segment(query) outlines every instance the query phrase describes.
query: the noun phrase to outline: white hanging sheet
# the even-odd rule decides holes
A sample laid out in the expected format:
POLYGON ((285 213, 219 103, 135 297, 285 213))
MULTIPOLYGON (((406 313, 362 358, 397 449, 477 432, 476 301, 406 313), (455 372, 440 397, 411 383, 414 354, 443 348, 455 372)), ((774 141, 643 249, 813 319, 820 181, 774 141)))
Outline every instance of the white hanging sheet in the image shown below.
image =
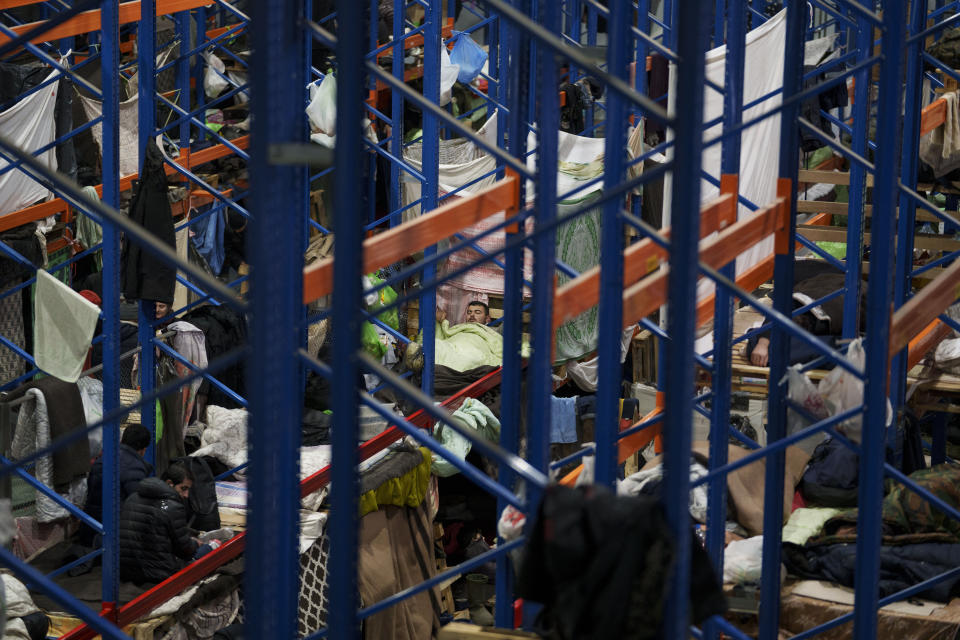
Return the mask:
MULTIPOLYGON (((53 82, 47 86, 31 94, 0 114, 0 136, 16 145, 21 149, 33 152, 53 142, 56 130, 54 113, 59 83, 53 82)), ((19 168, 0 173, 0 215, 13 212, 49 197, 50 191, 19 168)), ((34 157, 47 168, 57 170, 55 147, 34 157)), ((2 154, 0 158, 0 171, 9 165, 2 154)), ((61 72, 54 70, 44 81, 50 80, 61 72)))
MULTIPOLYGON (((775 199, 779 164, 780 136, 780 115, 774 115, 759 122, 741 132, 741 156, 739 178, 739 194, 754 204, 763 207, 775 199)), ((743 104, 747 105, 783 86, 784 46, 786 35, 786 9, 746 35, 744 71, 743 104)), ((736 271, 739 275, 772 254, 774 246, 772 235, 742 253, 736 260, 736 271)), ((726 50, 725 44, 706 53, 706 76, 708 80, 723 87, 726 50)), ((704 90, 704 123, 722 117, 724 97, 708 86, 704 90)), ((704 171, 719 182, 721 171, 721 143, 704 149, 702 159, 704 171)), ((742 121, 747 122, 780 106, 783 98, 778 94, 744 111, 742 121)), ((701 202, 707 202, 719 195, 718 187, 704 179, 701 183, 701 202)), ((698 299, 710 295, 714 289, 712 281, 701 279, 698 284, 698 299)), ((717 124, 704 132, 704 141, 713 140, 722 133, 722 124, 717 124)), ((755 213, 741 203, 738 212, 738 219, 744 219, 755 213)), ((676 74, 675 66, 671 65, 671 74, 676 74)))

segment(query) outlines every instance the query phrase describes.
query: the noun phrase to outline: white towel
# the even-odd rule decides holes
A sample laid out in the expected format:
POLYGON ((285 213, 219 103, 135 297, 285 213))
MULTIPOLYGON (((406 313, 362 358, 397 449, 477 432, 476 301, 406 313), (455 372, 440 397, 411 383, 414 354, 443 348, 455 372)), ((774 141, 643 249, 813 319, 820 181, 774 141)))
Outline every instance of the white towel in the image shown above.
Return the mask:
POLYGON ((34 306, 34 357, 37 367, 49 374, 67 382, 74 383, 79 379, 92 340, 100 310, 98 307, 43 270, 38 270, 34 306))

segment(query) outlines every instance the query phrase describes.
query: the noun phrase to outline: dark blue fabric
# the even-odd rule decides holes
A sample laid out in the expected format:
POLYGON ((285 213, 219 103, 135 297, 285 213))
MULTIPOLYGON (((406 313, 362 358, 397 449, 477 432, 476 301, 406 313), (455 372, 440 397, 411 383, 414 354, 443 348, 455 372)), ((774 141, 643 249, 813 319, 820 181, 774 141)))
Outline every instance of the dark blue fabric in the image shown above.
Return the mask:
POLYGON ((843 507, 855 505, 857 498, 858 476, 859 467, 857 454, 832 437, 819 444, 813 453, 801 481, 801 490, 806 499, 821 506, 843 507))
MULTIPOLYGON (((899 546, 881 546, 880 559, 879 593, 882 598, 939 575, 960 565, 960 544, 938 543, 922 543, 899 546)), ((847 543, 804 547, 784 542, 782 560, 792 574, 811 579, 825 579, 853 588, 856 554, 856 545, 847 543)), ((939 602, 948 602, 958 591, 960 578, 953 577, 918 595, 939 602)))
POLYGON ((192 240, 197 251, 207 262, 215 275, 219 275, 222 270, 225 258, 224 241, 224 218, 222 208, 204 215, 214 205, 206 205, 197 210, 193 217, 201 219, 190 225, 192 240))

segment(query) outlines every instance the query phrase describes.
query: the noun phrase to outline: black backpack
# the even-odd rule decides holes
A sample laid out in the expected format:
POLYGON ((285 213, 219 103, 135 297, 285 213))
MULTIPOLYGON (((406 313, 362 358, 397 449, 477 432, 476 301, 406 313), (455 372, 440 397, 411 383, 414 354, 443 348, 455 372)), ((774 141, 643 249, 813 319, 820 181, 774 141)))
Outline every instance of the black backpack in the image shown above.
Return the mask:
POLYGON ((199 531, 209 531, 221 528, 214 476, 206 460, 200 457, 186 456, 171 461, 184 465, 191 473, 194 479, 186 505, 188 514, 188 526, 199 531))

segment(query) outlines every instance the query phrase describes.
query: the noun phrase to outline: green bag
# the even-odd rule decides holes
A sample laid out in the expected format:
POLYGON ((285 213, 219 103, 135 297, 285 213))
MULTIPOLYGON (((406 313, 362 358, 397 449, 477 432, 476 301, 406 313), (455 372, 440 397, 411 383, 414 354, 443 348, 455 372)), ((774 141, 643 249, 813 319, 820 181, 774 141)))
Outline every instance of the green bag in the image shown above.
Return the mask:
POLYGON ((364 350, 376 359, 380 359, 386 354, 386 346, 380 341, 378 332, 374 326, 369 322, 363 322, 361 333, 361 340, 364 350))
MULTIPOLYGON (((384 307, 393 303, 399 296, 392 287, 387 286, 377 291, 378 297, 377 302, 370 306, 369 311, 375 312, 384 307)), ((377 316, 378 320, 396 331, 399 330, 399 319, 397 307, 394 307, 389 310, 377 316)), ((378 286, 384 282, 376 274, 371 274, 367 276, 372 286, 378 286)))

